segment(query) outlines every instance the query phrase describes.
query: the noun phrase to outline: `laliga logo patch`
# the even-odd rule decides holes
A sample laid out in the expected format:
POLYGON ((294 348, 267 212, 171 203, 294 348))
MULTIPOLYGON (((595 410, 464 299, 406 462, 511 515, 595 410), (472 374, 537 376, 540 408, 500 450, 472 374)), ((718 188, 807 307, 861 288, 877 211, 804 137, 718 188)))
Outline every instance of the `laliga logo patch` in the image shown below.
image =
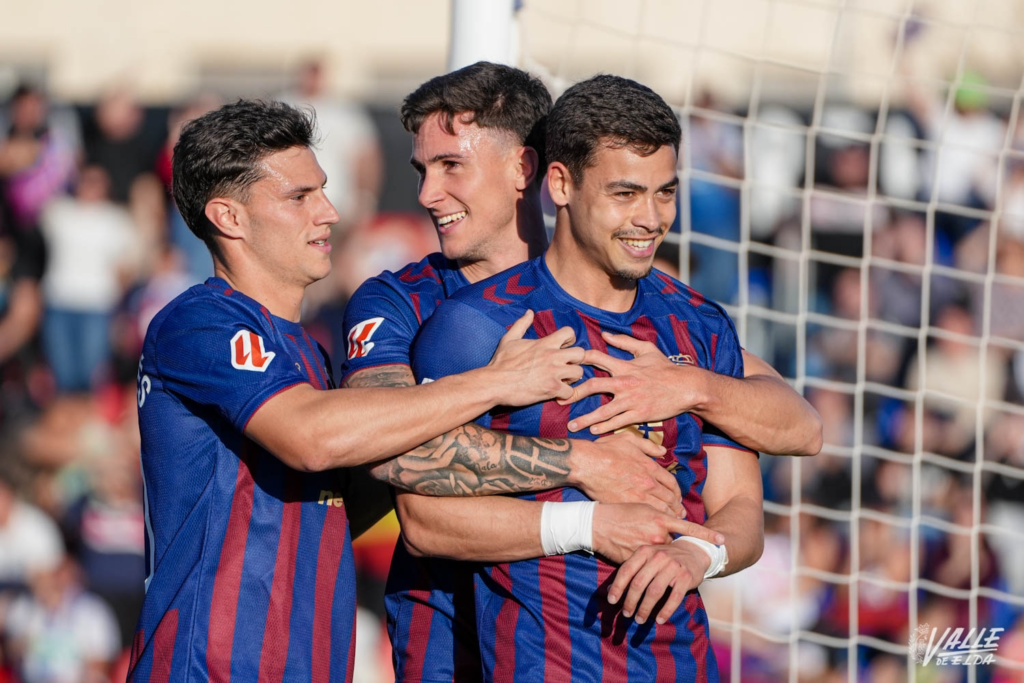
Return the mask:
POLYGON ((384 317, 375 317, 359 323, 353 327, 348 336, 347 355, 348 359, 362 358, 368 355, 374 346, 374 343, 370 341, 374 333, 381 325, 384 321, 384 317))
POLYGON ((231 359, 232 366, 236 369, 263 372, 268 368, 276 353, 272 352, 266 352, 262 337, 248 330, 241 330, 233 336, 231 343, 232 354, 231 359))

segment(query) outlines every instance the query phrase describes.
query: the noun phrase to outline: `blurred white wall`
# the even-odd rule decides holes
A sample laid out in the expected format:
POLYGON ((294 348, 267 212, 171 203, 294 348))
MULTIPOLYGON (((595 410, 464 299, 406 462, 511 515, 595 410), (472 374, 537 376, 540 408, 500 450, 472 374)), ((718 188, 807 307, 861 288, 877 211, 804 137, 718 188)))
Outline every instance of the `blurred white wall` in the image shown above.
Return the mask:
MULTIPOLYGON (((246 0, 178 0, 158 3, 151 0, 1 0, 0 5, 0 88, 13 77, 12 64, 43 73, 56 96, 87 101, 114 84, 130 84, 149 102, 175 101, 201 87, 226 83, 270 83, 311 55, 325 55, 337 93, 362 99, 394 101, 425 78, 444 71, 450 32, 450 0, 246 0)), ((834 78, 838 95, 875 107, 887 86, 896 29, 911 0, 526 0, 520 18, 521 63, 541 65, 551 74, 570 81, 601 71, 623 72, 648 83, 679 104, 692 80, 715 91, 722 99, 743 105, 755 80, 763 84, 762 98, 812 98, 822 69, 829 67, 855 76, 834 78)), ((993 85, 1016 91, 1024 73, 1024 3, 1019 0, 915 0, 912 9, 930 23, 916 34, 914 73, 936 79, 951 77, 963 50, 968 67, 982 71, 993 85)))
POLYGON ((336 92, 360 98, 399 97, 425 78, 444 71, 450 29, 449 0, 249 0, 234 2, 227 0, 1 0, 0 5, 0 65, 7 65, 8 80, 14 65, 34 71, 45 70, 47 83, 56 96, 71 100, 90 100, 109 87, 128 83, 148 102, 174 101, 189 94, 210 78, 231 77, 271 80, 276 73, 286 73, 313 54, 325 56, 336 92))

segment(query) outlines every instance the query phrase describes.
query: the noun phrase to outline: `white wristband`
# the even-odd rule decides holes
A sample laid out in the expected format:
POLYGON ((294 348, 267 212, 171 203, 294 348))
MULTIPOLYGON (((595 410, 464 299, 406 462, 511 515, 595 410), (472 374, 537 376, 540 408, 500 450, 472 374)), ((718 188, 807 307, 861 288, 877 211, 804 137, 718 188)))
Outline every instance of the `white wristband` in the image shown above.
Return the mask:
POLYGON ((681 536, 672 542, 685 541, 696 545, 704 550, 708 554, 711 559, 711 563, 706 571, 704 575, 704 580, 720 574, 729 563, 725 545, 716 545, 703 539, 687 536, 681 536))
POLYGON ((566 554, 580 550, 593 552, 593 518, 596 502, 583 501, 579 502, 545 502, 542 508, 541 525, 541 541, 546 556, 566 554))

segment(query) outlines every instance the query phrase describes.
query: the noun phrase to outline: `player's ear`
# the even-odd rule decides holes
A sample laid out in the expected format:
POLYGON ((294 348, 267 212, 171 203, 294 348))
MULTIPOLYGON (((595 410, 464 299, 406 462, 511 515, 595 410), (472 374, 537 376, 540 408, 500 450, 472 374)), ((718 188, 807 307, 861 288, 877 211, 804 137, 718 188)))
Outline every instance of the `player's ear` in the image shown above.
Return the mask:
POLYGON ((525 191, 533 182, 539 172, 539 156, 537 152, 533 147, 527 146, 521 146, 517 155, 516 189, 519 191, 525 191))
POLYGON ((569 171, 565 165, 560 162, 552 162, 549 166, 547 172, 547 180, 549 193, 554 204, 558 207, 565 207, 569 202, 573 188, 573 182, 569 171))
POLYGON ((227 237, 235 239, 243 237, 244 208, 235 200, 223 197, 216 197, 209 200, 205 207, 205 214, 207 218, 220 233, 227 237))

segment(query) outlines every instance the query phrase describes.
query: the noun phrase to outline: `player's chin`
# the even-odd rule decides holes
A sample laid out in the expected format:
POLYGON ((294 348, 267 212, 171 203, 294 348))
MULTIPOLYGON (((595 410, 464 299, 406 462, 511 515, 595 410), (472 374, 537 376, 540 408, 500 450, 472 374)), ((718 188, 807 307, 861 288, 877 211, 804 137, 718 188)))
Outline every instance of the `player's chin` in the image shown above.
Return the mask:
POLYGON ((635 264, 621 265, 617 267, 615 273, 618 278, 627 281, 636 281, 642 279, 651 273, 653 269, 653 259, 641 264, 635 264))

